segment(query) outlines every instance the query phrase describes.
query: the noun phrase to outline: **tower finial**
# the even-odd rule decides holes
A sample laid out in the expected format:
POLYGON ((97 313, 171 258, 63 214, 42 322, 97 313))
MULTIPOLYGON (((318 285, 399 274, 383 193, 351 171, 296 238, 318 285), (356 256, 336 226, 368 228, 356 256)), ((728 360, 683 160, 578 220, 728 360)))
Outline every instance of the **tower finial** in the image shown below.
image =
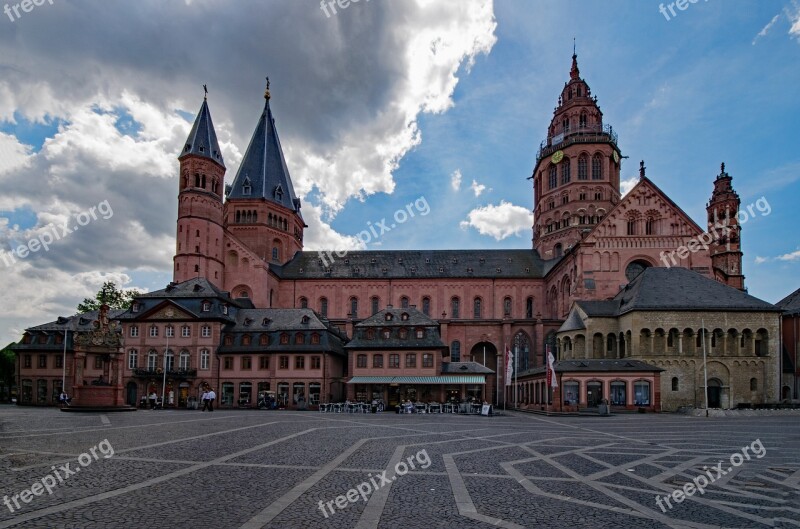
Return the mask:
POLYGON ((207 100, 208 91, 207 86, 206 84, 203 84, 204 94, 204 100, 207 100))
POLYGON ((573 56, 576 57, 576 39, 577 38, 573 37, 573 56))
POLYGON ((270 89, 270 81, 268 75, 266 78, 266 87, 264 95, 264 97, 267 101, 271 98, 270 89))
POLYGON ((576 80, 580 78, 580 74, 577 62, 577 57, 575 43, 575 38, 573 38, 573 47, 572 64, 570 74, 570 80, 576 80))
POLYGON ((644 160, 641 160, 640 163, 640 178, 642 178, 646 177, 646 169, 644 160))
POLYGON ((723 161, 721 164, 721 174, 724 174, 725 172, 725 164, 723 161))

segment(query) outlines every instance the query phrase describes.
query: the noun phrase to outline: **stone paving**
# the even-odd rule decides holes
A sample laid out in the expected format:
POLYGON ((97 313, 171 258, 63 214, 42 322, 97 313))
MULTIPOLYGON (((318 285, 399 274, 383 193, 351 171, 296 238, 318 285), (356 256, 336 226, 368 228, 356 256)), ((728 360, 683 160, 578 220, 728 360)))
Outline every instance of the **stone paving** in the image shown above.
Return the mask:
POLYGON ((782 413, 753 417, 696 417, 677 415, 620 415, 609 417, 552 417, 515 413, 492 417, 445 415, 360 415, 251 410, 185 411, 143 411, 109 414, 62 413, 58 410, 0 405, 0 528, 87 528, 125 527, 172 528, 330 528, 649 527, 800 527, 800 413, 782 413))

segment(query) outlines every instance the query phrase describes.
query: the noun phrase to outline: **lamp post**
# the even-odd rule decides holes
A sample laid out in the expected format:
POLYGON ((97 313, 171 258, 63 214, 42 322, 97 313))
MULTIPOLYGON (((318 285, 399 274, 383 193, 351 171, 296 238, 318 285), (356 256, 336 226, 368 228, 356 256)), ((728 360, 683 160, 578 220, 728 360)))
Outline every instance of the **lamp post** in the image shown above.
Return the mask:
POLYGON ((67 347, 68 327, 69 319, 67 319, 65 323, 64 332, 64 344, 62 356, 62 393, 65 393, 66 387, 66 355, 67 347))

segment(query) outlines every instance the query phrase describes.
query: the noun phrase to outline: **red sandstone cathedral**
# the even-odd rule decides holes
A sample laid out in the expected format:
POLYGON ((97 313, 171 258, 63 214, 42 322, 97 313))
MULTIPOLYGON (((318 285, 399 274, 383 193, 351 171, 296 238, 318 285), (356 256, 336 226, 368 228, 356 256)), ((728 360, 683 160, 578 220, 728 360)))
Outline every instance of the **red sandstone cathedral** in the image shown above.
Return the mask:
POLYGON ((435 251, 359 251, 331 263, 316 252, 303 251, 303 232, 306 228, 281 147, 266 90, 265 105, 233 184, 223 186, 226 169, 205 100, 180 155, 179 204, 174 279, 177 283, 201 276, 236 298, 249 298, 256 307, 311 308, 352 334, 352 324, 385 308, 414 306, 447 327, 447 341, 466 345, 465 356, 474 357, 486 344, 492 357, 503 344, 524 342, 523 366, 541 365, 542 346, 535 347, 562 324, 574 300, 608 300, 646 267, 675 266, 691 269, 737 289, 745 289, 737 219, 739 199, 724 168, 716 177, 708 206, 708 234, 646 176, 642 161, 639 182, 624 198, 619 190, 622 154, 614 128, 604 123, 598 101, 578 70, 577 56, 573 54, 569 80, 564 85, 537 156, 532 176, 534 212, 533 247, 528 250, 435 251))
POLYGON ((219 389, 221 406, 255 406, 256 395, 273 395, 281 407, 300 408, 345 400, 384 400, 390 407, 406 401, 507 403, 537 409, 554 404, 563 410, 609 401, 612 406, 658 411, 685 406, 733 407, 743 403, 765 403, 791 391, 779 378, 779 308, 745 294, 740 246, 739 199, 723 166, 713 182, 704 230, 647 177, 642 161, 637 184, 623 197, 620 188, 621 149, 573 55, 571 69, 536 157, 532 176, 534 213, 532 249, 353 251, 334 261, 322 253, 302 250, 305 224, 279 140, 267 85, 264 108, 232 185, 224 185, 226 168, 205 99, 179 157, 180 168, 174 281, 162 290, 140 295, 127 310, 113 313, 112 340, 96 351, 84 345, 101 326, 98 314, 84 314, 29 329, 15 349, 21 357, 21 403, 44 403, 61 391, 61 354, 73 391, 84 404, 145 405, 146 395, 159 394, 167 405, 188 406, 207 386, 219 389), (562 393, 545 384, 545 350, 553 351, 562 393), (502 363, 507 351, 515 352, 514 373, 502 363))

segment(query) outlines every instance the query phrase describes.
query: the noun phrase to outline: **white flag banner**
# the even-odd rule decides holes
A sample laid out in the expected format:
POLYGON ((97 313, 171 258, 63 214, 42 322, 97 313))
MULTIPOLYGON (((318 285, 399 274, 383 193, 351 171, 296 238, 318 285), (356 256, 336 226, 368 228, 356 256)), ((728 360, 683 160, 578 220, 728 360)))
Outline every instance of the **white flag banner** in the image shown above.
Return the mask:
POLYGON ((506 364, 505 385, 510 386, 512 381, 513 371, 513 353, 506 344, 506 364))
POLYGON ((554 388, 558 388, 558 383, 556 375, 554 369, 554 362, 555 360, 553 354, 548 349, 547 368, 547 383, 549 387, 554 388))

